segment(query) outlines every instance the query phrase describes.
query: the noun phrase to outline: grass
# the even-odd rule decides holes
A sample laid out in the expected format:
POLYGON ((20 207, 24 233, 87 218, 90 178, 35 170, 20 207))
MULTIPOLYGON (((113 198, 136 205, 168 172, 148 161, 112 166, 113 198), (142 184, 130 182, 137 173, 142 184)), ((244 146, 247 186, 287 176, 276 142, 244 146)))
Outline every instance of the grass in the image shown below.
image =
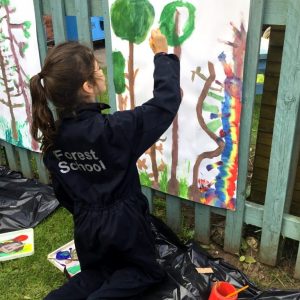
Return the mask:
POLYGON ((66 280, 65 276, 47 260, 47 255, 64 244, 72 240, 73 232, 72 217, 65 209, 59 208, 44 221, 34 228, 35 251, 34 255, 0 263, 0 300, 21 300, 25 299, 36 300, 41 300, 52 290, 63 284, 66 280))

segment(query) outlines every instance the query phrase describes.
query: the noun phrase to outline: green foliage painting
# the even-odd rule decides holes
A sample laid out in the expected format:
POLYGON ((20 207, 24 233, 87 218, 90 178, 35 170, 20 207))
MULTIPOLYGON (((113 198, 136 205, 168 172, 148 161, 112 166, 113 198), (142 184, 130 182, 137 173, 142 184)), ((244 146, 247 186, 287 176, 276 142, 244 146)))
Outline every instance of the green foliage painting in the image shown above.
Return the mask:
POLYGON ((186 2, 179 1, 175 1, 166 5, 163 10, 160 17, 160 29, 162 33, 166 35, 168 42, 169 46, 178 46, 182 44, 186 39, 190 37, 194 29, 195 23, 195 6, 190 3, 186 2), (188 12, 188 18, 183 28, 183 35, 178 35, 175 28, 177 27, 175 15, 179 8, 187 8, 188 12))
POLYGON ((113 76, 114 82, 115 90, 117 94, 122 94, 125 90, 126 85, 125 84, 125 59, 120 51, 117 51, 112 53, 113 61, 113 72, 114 78, 113 76))
POLYGON ((153 23, 154 17, 154 9, 150 2, 146 0, 118 0, 113 3, 111 10, 111 15, 112 27, 116 35, 122 39, 124 39, 132 43, 138 44, 142 43, 145 39, 148 33, 150 27, 153 23))

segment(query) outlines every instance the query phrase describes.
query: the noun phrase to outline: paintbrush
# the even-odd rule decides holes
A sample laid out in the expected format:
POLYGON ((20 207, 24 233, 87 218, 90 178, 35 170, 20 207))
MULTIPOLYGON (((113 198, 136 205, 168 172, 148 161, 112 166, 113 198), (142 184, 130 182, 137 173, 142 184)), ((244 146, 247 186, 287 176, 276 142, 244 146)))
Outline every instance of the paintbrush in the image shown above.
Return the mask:
POLYGON ((250 286, 248 285, 247 285, 243 287, 237 290, 236 290, 233 292, 225 296, 225 298, 229 298, 232 297, 245 290, 250 286))

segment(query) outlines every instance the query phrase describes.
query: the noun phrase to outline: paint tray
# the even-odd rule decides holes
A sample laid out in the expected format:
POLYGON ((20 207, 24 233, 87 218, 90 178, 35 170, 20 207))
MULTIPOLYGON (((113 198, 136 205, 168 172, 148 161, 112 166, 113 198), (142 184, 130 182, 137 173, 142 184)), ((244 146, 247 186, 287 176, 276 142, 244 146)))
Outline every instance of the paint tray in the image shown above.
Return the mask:
POLYGON ((0 234, 0 261, 4 261, 18 258, 28 256, 34 254, 34 233, 32 228, 20 230, 0 234))
POLYGON ((78 260, 75 247, 74 240, 72 240, 49 254, 48 253, 47 259, 56 267, 62 272, 64 272, 68 277, 72 277, 81 271, 80 266, 80 264, 78 260), (66 257, 66 259, 63 259, 65 255, 60 255, 69 252, 70 257, 66 257))

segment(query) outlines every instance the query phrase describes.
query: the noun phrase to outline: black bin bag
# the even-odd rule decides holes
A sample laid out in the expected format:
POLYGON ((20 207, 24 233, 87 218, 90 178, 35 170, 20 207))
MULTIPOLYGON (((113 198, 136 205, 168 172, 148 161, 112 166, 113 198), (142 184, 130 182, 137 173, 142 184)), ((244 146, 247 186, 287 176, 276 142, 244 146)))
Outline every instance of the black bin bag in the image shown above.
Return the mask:
POLYGON ((21 173, 9 170, 6 167, 0 166, 0 233, 12 231, 36 226, 40 222, 56 209, 59 204, 58 200, 55 197, 52 187, 41 183, 34 179, 27 179, 22 176, 21 173))
POLYGON ((138 299, 149 300, 207 300, 209 296, 212 286, 216 281, 226 281, 234 285, 237 289, 249 284, 249 288, 245 291, 240 293, 238 299, 282 300, 280 299, 300 300, 300 287, 295 287, 295 290, 284 290, 272 289, 263 291, 258 288, 240 271, 223 260, 218 258, 213 258, 202 249, 194 242, 190 242, 186 244, 182 244, 174 233, 162 222, 158 219, 152 216, 152 227, 155 234, 157 253, 158 251, 158 260, 161 266, 166 270, 167 274, 166 280, 143 295, 138 299), (199 267, 212 267, 214 274, 199 274, 195 269, 199 267))

